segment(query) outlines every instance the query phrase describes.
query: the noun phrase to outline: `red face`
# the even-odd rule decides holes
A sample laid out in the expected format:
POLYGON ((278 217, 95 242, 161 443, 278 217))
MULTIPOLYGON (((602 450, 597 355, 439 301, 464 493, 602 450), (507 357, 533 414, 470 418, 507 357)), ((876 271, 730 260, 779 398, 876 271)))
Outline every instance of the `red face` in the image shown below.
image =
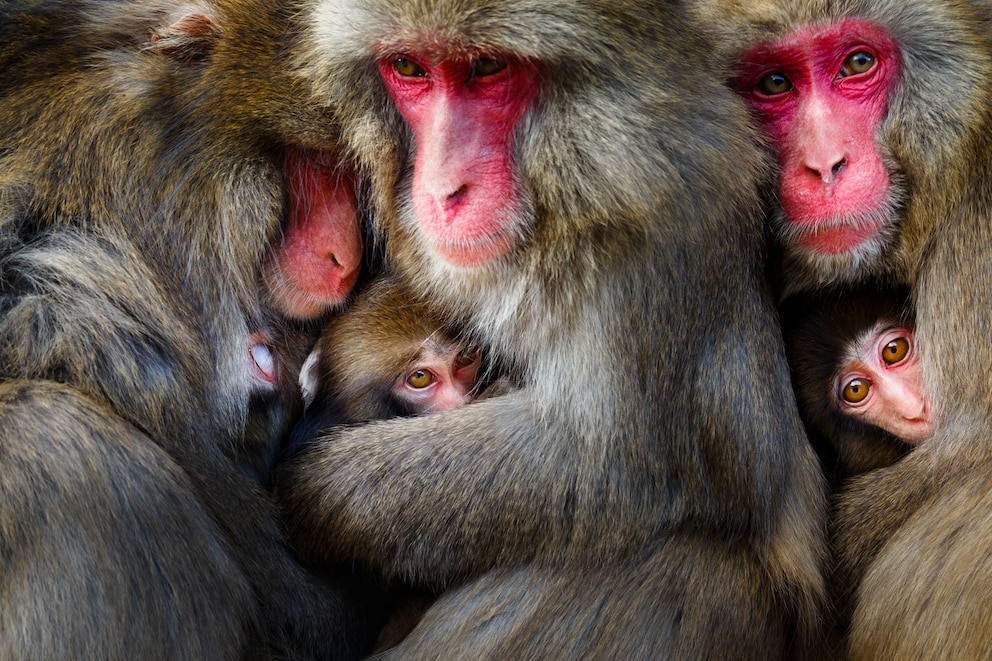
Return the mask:
POLYGON ((520 195, 514 169, 513 142, 514 129, 536 95, 536 66, 496 54, 462 58, 438 58, 413 52, 388 56, 379 62, 380 74, 396 106, 417 140, 412 187, 412 202, 422 235, 436 255, 451 265, 468 268, 481 266, 507 253, 517 242, 522 227, 520 195))
POLYGON ((916 445, 933 435, 934 427, 927 398, 922 389, 922 376, 915 345, 914 329, 903 327, 875 328, 861 337, 852 349, 852 355, 842 366, 833 386, 837 405, 842 412, 885 430, 909 444, 916 445))
POLYGON ((457 346, 446 352, 425 351, 415 365, 405 372, 393 385, 392 394, 406 408, 415 413, 426 413, 450 410, 471 402, 474 398, 473 391, 477 382, 481 363, 479 348, 457 346))
POLYGON ((288 184, 289 217, 283 232, 283 241, 267 260, 264 273, 265 284, 278 310, 286 316, 299 319, 313 318, 344 301, 357 280, 362 262, 363 243, 354 192, 354 177, 323 153, 292 148, 286 153, 285 166, 288 184))
POLYGON ((884 30, 860 20, 850 19, 836 23, 803 28, 780 40, 753 49, 743 56, 737 88, 757 111, 781 165, 779 196, 784 215, 780 232, 785 248, 812 256, 856 254, 877 237, 894 216, 890 178, 878 147, 879 129, 886 112, 889 96, 900 76, 899 48, 884 30))

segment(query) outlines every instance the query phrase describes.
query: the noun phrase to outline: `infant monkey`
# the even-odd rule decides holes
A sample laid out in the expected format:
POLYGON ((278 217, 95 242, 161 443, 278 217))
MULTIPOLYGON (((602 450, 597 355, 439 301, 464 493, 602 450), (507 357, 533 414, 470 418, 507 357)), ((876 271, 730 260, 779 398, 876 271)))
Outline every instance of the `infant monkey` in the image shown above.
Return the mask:
POLYGON ((927 394, 923 387, 912 309, 907 290, 865 288, 791 298, 782 306, 783 327, 793 380, 802 415, 821 454, 835 455, 841 477, 847 477, 892 463, 912 447, 930 438, 935 430, 927 394))
POLYGON ((373 283, 359 295, 349 308, 331 319, 301 369, 300 384, 306 406, 328 406, 351 421, 362 421, 423 414, 454 409, 476 399, 482 387, 483 359, 479 346, 459 338, 457 330, 428 306, 409 294, 397 280, 387 277, 373 283))
MULTIPOLYGON (((398 279, 387 276, 372 283, 360 293, 349 307, 329 320, 300 371, 300 384, 306 413, 293 432, 293 438, 311 439, 319 430, 336 424, 386 419, 391 417, 426 414, 454 409, 481 397, 495 395, 510 389, 506 376, 493 383, 485 381, 490 371, 478 345, 463 338, 455 325, 443 318, 430 306, 411 295, 398 279)), ((413 628, 434 597, 429 593, 394 586, 389 592, 390 608, 389 619, 380 632, 375 648, 380 651, 396 644, 413 628)))

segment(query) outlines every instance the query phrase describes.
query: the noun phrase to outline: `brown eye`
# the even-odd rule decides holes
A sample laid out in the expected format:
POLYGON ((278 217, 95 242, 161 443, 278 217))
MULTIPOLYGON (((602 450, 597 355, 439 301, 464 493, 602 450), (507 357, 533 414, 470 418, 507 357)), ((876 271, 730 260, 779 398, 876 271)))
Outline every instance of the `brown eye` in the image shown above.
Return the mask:
POLYGON ((772 72, 763 77, 759 82, 757 86, 757 91, 763 95, 774 96, 782 94, 792 90, 793 86, 789 78, 780 72, 772 72))
POLYGON ((411 388, 418 389, 422 389, 432 384, 435 380, 435 376, 430 370, 422 369, 418 369, 410 373, 407 377, 406 382, 411 388))
POLYGON ((905 338, 897 338, 887 343, 882 350, 882 360, 888 365, 893 365, 905 359, 909 352, 910 346, 909 341, 905 338))
POLYGON ((869 380, 861 378, 854 378, 846 383, 842 390, 841 395, 844 401, 853 404, 861 403, 868 395, 872 384, 869 380))
POLYGON ((397 74, 403 77, 425 77, 427 74, 426 70, 414 61, 401 57, 397 57, 393 62, 393 67, 397 74))
POLYGON ((506 68, 506 63, 495 59, 482 57, 474 61, 472 72, 473 76, 479 78, 489 76, 498 73, 506 68))
POLYGON ((469 347, 459 352, 455 358, 455 362, 458 367, 466 367, 475 363, 478 359, 479 355, 479 351, 478 347, 469 347))
POLYGON ((866 51, 855 51, 845 59, 841 67, 839 74, 840 78, 864 73, 870 70, 874 67, 876 60, 874 55, 866 51))

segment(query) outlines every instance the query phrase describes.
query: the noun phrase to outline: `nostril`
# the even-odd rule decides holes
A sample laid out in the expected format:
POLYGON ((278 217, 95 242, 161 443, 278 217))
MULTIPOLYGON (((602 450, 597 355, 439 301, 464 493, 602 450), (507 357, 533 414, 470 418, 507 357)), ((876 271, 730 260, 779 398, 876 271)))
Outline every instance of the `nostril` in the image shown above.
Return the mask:
POLYGON ((828 167, 824 164, 815 164, 805 163, 804 166, 807 173, 813 177, 827 184, 834 183, 846 167, 848 160, 846 156, 835 161, 828 167))
POLYGON ((433 200, 436 211, 441 214, 440 218, 445 218, 449 223, 458 208, 468 199, 469 185, 466 183, 459 186, 451 192, 445 193, 441 192, 433 196, 433 200))

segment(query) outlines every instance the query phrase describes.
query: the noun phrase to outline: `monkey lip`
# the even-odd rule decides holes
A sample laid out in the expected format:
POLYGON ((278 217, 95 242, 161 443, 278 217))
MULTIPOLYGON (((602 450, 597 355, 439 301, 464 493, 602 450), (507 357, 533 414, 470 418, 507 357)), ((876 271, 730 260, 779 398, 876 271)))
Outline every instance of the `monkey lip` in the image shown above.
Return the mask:
POLYGON ((815 252, 836 255, 852 251, 879 234, 883 230, 884 222, 881 218, 873 216, 866 219, 802 222, 792 223, 790 228, 796 242, 805 249, 815 252))
POLYGON ((467 243, 461 242, 437 242, 432 245, 435 252, 451 265, 462 268, 474 268, 482 266, 506 254, 516 243, 513 233, 508 231, 502 231, 467 243))
POLYGON ((927 414, 922 417, 911 419, 905 419, 901 421, 901 428, 895 435, 910 445, 916 445, 928 439, 934 435, 935 431, 935 427, 933 422, 927 414))

